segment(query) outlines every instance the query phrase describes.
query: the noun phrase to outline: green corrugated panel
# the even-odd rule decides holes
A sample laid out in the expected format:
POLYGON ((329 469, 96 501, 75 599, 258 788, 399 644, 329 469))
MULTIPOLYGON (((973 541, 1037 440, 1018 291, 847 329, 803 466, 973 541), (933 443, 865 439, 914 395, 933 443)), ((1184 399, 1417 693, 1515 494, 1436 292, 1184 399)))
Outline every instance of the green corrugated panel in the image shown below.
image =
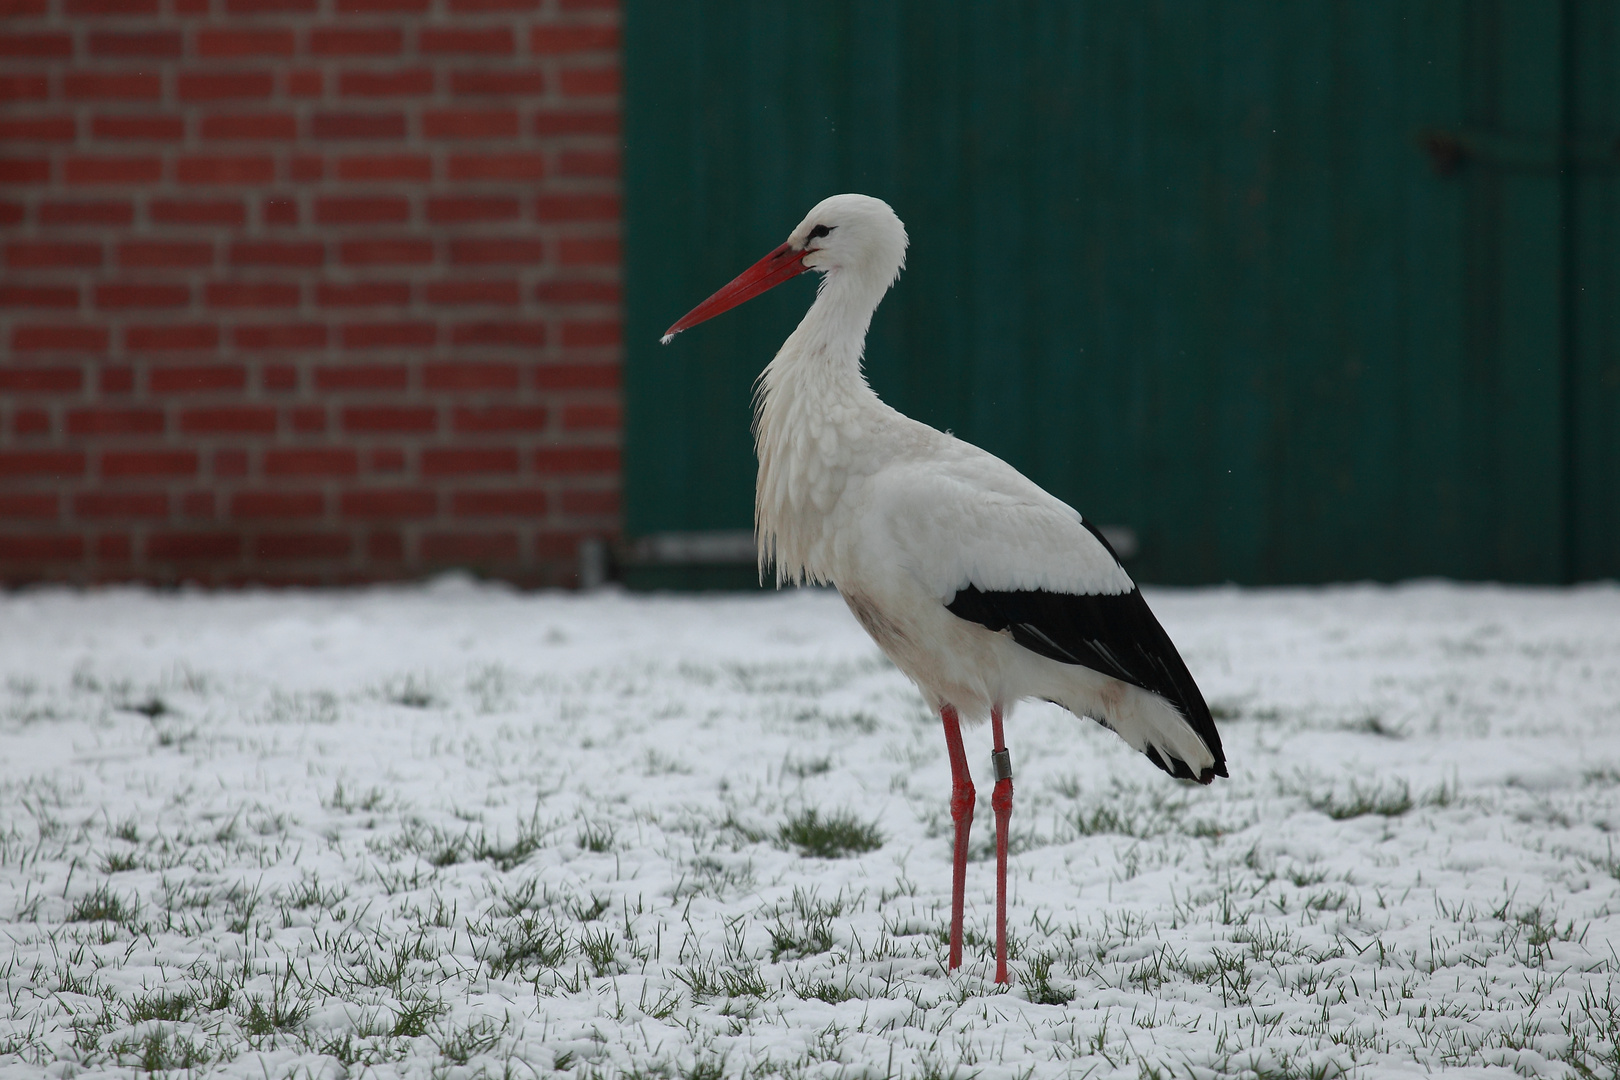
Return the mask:
POLYGON ((1482 151, 1444 176, 1421 147, 1425 130, 1557 148, 1574 84, 1582 132, 1615 132, 1614 13, 1599 0, 1573 5, 1584 29, 1570 33, 1556 3, 1278 3, 728 2, 630 0, 627 6, 627 532, 748 527, 753 470, 748 428, 751 382, 809 303, 814 285, 801 279, 659 348, 661 329, 780 240, 817 199, 854 189, 890 200, 912 233, 909 268, 874 320, 869 352, 871 382, 898 408, 996 451, 1097 521, 1134 527, 1143 543, 1132 569, 1145 580, 1275 582, 1444 575, 1544 581, 1617 572, 1616 301, 1614 172, 1561 174, 1482 151), (1573 271, 1593 293, 1570 292, 1573 271))

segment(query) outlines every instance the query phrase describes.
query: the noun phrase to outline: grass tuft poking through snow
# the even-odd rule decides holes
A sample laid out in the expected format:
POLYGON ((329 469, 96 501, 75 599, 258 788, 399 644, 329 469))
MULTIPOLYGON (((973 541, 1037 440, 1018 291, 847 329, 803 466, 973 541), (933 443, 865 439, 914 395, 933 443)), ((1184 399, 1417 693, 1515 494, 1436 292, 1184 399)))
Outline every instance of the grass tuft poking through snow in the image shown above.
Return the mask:
MULTIPOLYGON (((1153 593, 1154 606, 1214 705, 1234 775, 1207 788, 1172 782, 1106 732, 1045 705, 1023 705, 1007 723, 1018 771, 1011 843, 1010 989, 993 984, 993 824, 981 799, 970 850, 966 965, 944 971, 950 887, 949 774, 939 725, 829 592, 706 598, 531 595, 449 579, 425 587, 308 595, 31 591, 0 597, 0 1078, 157 1074, 287 1080, 370 1077, 719 1079, 1334 1078, 1461 1070, 1470 1076, 1620 1077, 1620 589, 1557 591, 1449 586, 1153 593)), ((979 784, 991 784, 987 731, 966 735, 979 784)))

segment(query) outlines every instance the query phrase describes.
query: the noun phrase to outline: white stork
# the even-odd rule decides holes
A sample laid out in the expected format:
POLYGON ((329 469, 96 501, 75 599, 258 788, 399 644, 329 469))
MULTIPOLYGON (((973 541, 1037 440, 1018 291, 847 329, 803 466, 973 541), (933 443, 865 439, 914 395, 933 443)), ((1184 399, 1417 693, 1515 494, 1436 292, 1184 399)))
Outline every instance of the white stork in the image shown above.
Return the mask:
POLYGON ((671 326, 662 342, 809 269, 822 272, 816 300, 758 379, 754 430, 758 460, 756 530, 761 574, 773 563, 777 582, 832 583, 870 636, 942 716, 953 780, 950 804, 955 827, 950 970, 961 964, 966 861, 975 794, 959 724, 992 721, 997 863, 996 981, 1006 984, 1006 871, 1013 782, 1002 719, 1020 699, 1045 699, 1103 724, 1173 777, 1205 783, 1227 774, 1221 742, 1204 699, 1184 663, 1106 540, 1078 513, 992 454, 909 418, 880 401, 861 372, 865 338, 872 315, 903 267, 908 240, 904 226, 886 202, 860 194, 842 194, 820 202, 779 247, 671 326))

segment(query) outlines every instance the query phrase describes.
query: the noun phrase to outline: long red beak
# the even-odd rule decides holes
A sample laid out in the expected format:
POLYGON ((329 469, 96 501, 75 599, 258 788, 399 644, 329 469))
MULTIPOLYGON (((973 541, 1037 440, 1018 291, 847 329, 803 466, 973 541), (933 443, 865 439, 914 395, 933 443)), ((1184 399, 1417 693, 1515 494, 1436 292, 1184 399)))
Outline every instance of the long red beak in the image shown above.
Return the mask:
POLYGON ((668 344, 677 333, 710 319, 794 277, 808 269, 801 260, 808 252, 803 249, 794 250, 790 244, 784 243, 693 309, 668 329, 661 339, 661 344, 668 344))

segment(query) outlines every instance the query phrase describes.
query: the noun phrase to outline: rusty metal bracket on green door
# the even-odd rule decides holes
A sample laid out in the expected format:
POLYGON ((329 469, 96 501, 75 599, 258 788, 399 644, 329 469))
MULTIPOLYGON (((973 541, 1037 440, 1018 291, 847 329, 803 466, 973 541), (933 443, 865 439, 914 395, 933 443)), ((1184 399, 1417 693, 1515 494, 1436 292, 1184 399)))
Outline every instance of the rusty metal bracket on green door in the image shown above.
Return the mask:
POLYGON ((1474 164, 1504 171, 1555 172, 1565 168, 1588 170, 1620 168, 1620 137, 1575 137, 1567 139, 1468 129, 1456 131, 1429 129, 1421 133, 1418 143, 1429 156, 1435 172, 1442 176, 1452 176, 1465 166, 1474 164))

